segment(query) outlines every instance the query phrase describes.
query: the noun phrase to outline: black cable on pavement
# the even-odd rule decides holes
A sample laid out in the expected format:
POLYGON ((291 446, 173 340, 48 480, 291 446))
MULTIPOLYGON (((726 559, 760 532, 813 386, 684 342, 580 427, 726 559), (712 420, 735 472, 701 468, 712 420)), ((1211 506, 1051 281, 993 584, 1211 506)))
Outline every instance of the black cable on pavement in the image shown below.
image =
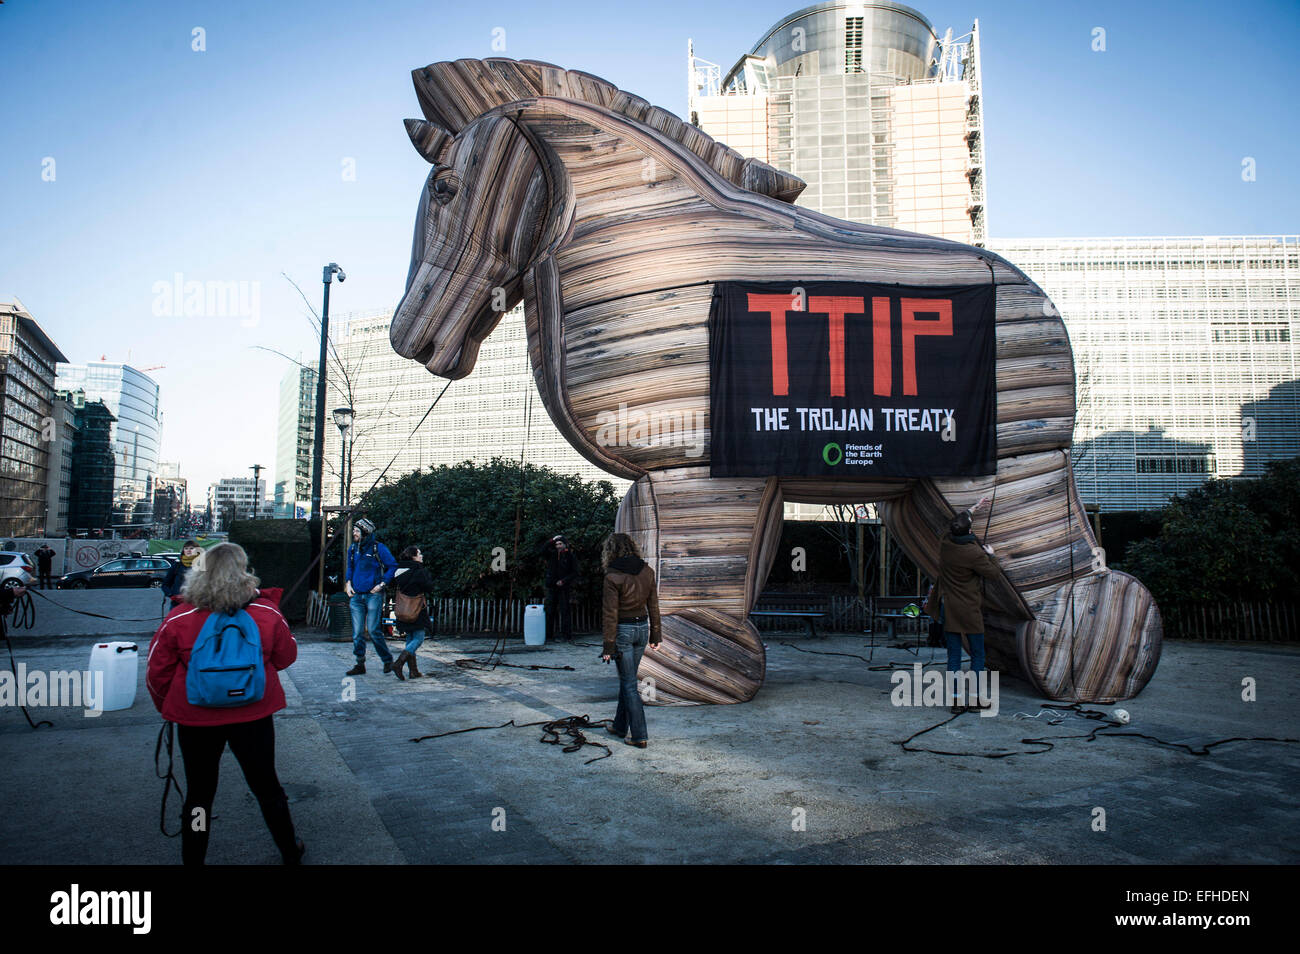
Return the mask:
POLYGON ((1217 740, 1196 748, 1185 743, 1169 742, 1147 734, 1135 732, 1102 732, 1106 729, 1120 727, 1125 724, 1108 717, 1105 712, 1093 709, 1083 709, 1078 702, 1062 706, 1056 703, 1043 703, 1040 708, 1073 712, 1081 718, 1097 721, 1098 725, 1085 735, 1069 735, 1019 739, 1021 744, 1043 746, 1039 749, 990 753, 957 752, 909 746, 914 739, 951 723, 965 713, 958 713, 943 721, 915 733, 904 740, 895 742, 905 751, 965 757, 979 757, 997 759, 1018 755, 1036 755, 1051 751, 1057 741, 1081 739, 1090 742, 1100 738, 1141 738, 1162 746, 1180 749, 1193 756, 1207 756, 1214 747, 1233 742, 1247 741, 1292 744, 1300 743, 1300 739, 1269 737, 1235 737, 1217 740))
POLYGON ((170 833, 166 831, 165 823, 166 807, 169 791, 173 787, 183 802, 185 797, 174 774, 173 747, 175 724, 165 720, 160 729, 155 749, 155 773, 157 777, 164 780, 164 784, 160 814, 160 830, 165 837, 175 837, 180 835, 185 822, 182 818, 182 827, 175 832, 170 833), (159 772, 158 760, 165 743, 167 760, 166 772, 159 772))
POLYGON ((543 735, 539 741, 544 744, 560 745, 565 753, 578 751, 587 746, 602 748, 606 754, 584 761, 585 765, 611 757, 612 751, 606 744, 588 739, 582 730, 605 729, 612 723, 612 718, 592 722, 589 716, 585 714, 559 719, 520 724, 512 720, 493 726, 478 726, 412 738, 413 743, 477 731, 505 728, 542 727, 543 735))
MULTIPOLYGON (((0 614, 0 635, 3 639, 8 650, 11 670, 13 674, 16 693, 19 689, 17 670, 11 643, 9 638, 4 616, 0 614)), ((25 705, 18 705, 29 724, 34 730, 44 726, 53 727, 53 723, 48 720, 42 720, 38 722, 33 721, 25 705)))

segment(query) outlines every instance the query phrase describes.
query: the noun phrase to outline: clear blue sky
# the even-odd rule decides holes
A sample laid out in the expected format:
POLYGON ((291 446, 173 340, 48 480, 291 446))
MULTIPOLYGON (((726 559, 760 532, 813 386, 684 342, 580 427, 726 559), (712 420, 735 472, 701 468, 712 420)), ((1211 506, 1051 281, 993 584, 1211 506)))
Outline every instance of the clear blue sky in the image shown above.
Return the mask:
MULTIPOLYGON (((412 68, 442 59, 497 55, 541 59, 594 73, 681 115, 685 112, 685 41, 693 36, 698 54, 727 67, 798 2, 431 3, 412 0, 278 2, 75 2, 9 0, 0 7, 0 46, 5 64, 0 104, 6 143, 0 161, 0 300, 17 295, 74 362, 107 358, 166 368, 152 373, 164 388, 164 459, 179 460, 196 496, 219 476, 244 475, 253 462, 273 466, 279 382, 287 364, 254 346, 310 355, 316 350, 300 299, 280 273, 288 273, 318 302, 321 264, 334 260, 346 267, 349 282, 334 289, 333 313, 389 306, 402 294, 416 201, 429 166, 411 149, 400 120, 419 113, 408 75, 412 68), (153 316, 154 285, 180 272, 186 280, 260 282, 260 321, 153 316), (206 52, 190 49, 195 26, 206 31, 206 52), (42 181, 44 158, 55 159, 55 181, 42 181), (497 27, 505 29, 505 53, 491 49, 497 27), (342 178, 346 158, 355 160, 355 182, 342 178)), ((914 4, 937 29, 964 32, 977 16, 982 25, 990 226, 994 237, 1300 233, 1300 112, 1286 43, 1300 34, 1300 3, 945 1, 914 4), (1257 162, 1257 181, 1242 182, 1241 161, 1249 155, 1257 162), (1092 52, 1092 29, 1105 28, 1107 51, 1092 52)))

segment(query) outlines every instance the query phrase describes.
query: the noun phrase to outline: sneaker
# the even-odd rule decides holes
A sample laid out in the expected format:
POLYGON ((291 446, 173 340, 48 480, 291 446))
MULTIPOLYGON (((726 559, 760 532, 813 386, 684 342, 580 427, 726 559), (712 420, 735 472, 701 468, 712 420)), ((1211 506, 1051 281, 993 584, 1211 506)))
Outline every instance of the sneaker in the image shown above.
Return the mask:
POLYGON ((365 674, 366 670, 364 661, 359 661, 353 668, 347 671, 345 675, 349 676, 353 676, 365 674))

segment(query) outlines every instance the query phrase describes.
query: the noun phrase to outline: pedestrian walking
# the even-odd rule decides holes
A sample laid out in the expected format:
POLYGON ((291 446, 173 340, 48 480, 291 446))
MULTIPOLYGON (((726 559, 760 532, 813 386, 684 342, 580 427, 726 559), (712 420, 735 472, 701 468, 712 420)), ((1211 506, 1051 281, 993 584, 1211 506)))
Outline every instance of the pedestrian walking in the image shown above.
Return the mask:
POLYGON ((377 539, 375 524, 367 518, 359 519, 353 529, 353 544, 349 547, 345 574, 345 591, 350 598, 353 644, 356 665, 345 674, 351 676, 365 674, 366 640, 370 640, 383 663, 383 673, 392 672, 394 660, 380 627, 385 586, 393 580, 397 564, 388 548, 377 539))
POLYGON ((39 579, 39 586, 41 590, 53 587, 52 570, 53 559, 56 555, 56 551, 47 543, 43 543, 35 552, 37 560, 39 579))
POLYGON ((549 630, 554 637, 567 641, 571 640, 570 601, 573 587, 578 577, 579 568, 575 555, 562 535, 558 534, 545 543, 543 550, 547 562, 545 579, 550 607, 547 617, 549 630))
POLYGON ((163 595, 172 601, 173 605, 181 600, 181 595, 186 578, 202 551, 198 544, 193 539, 184 541, 179 561, 172 564, 164 579, 161 587, 163 595))
POLYGON ((616 661, 619 680, 618 705, 610 733, 636 747, 647 748, 648 734, 643 704, 638 688, 637 673, 645 649, 655 651, 661 642, 661 625, 654 571, 644 561, 634 540, 627 534, 615 533, 607 537, 602 547, 602 566, 605 571, 602 598, 603 661, 616 661))
POLYGON ((399 680, 404 679, 402 668, 406 664, 410 678, 420 678, 423 674, 418 670, 416 652, 427 636, 433 636, 431 619, 428 610, 428 593, 433 589, 433 580, 423 562, 422 551, 416 546, 409 546, 402 551, 394 578, 397 594, 395 600, 396 629, 408 639, 393 664, 393 671, 399 680))
POLYGON ((296 835, 285 793, 276 773, 273 713, 285 708, 285 694, 276 674, 296 661, 297 645, 279 608, 280 589, 259 590, 259 579, 249 571, 246 552, 236 544, 222 543, 203 554, 187 575, 180 604, 169 614, 155 634, 149 647, 146 684, 154 703, 165 720, 176 723, 187 785, 182 811, 181 840, 182 862, 196 866, 205 862, 221 758, 227 744, 237 760, 285 864, 299 864, 306 847, 296 835), (246 704, 216 708, 192 702, 190 670, 201 634, 210 642, 204 626, 214 614, 220 614, 209 631, 233 616, 234 622, 224 626, 218 635, 250 646, 248 626, 255 627, 264 671, 260 698, 246 704), (227 635, 232 628, 240 631, 240 635, 227 635))
MULTIPOLYGON (((978 674, 985 669, 982 579, 995 579, 999 571, 991 558, 994 554, 992 547, 980 544, 971 530, 974 513, 988 502, 985 496, 970 510, 960 511, 950 523, 949 531, 941 542, 939 576, 926 601, 925 610, 930 617, 942 621, 947 652, 947 666, 950 687, 957 688, 957 674, 961 671, 963 639, 968 643, 971 660, 971 671, 978 674)), ((949 702, 954 715, 967 709, 954 691, 949 702)))

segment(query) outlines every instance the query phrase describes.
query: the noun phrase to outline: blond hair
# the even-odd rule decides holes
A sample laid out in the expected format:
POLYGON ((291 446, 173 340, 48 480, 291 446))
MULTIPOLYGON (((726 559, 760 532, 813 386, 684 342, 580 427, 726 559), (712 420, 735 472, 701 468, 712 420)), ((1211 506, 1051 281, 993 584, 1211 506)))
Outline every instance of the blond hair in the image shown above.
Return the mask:
POLYGON ((203 552, 195 561, 185 579, 181 595, 184 600, 198 608, 230 614, 250 602, 256 594, 260 581, 248 568, 247 554, 238 544, 221 543, 203 552))
POLYGON ((611 533, 605 540, 602 547, 602 554, 601 558, 602 568, 607 571, 611 562, 621 557, 630 556, 641 558, 641 553, 634 539, 626 533, 611 533))

